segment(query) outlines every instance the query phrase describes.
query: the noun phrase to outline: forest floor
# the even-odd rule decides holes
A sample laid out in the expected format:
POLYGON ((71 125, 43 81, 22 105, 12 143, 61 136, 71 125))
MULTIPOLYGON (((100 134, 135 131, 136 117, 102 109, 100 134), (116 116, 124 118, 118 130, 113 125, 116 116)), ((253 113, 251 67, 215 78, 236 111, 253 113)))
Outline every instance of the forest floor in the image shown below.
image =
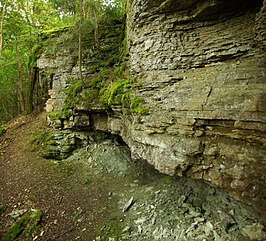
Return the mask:
MULTIPOLYGON (((110 219, 108 211, 97 212, 97 210, 106 210, 110 209, 101 202, 106 199, 106 192, 103 185, 87 185, 85 180, 81 180, 71 166, 61 165, 43 159, 38 151, 34 152, 30 151, 29 143, 29 139, 34 130, 41 128, 48 128, 46 122, 44 112, 37 116, 27 117, 23 116, 15 120, 8 125, 7 133, 4 135, 5 141, 1 148, 2 155, 0 163, 0 202, 5 207, 5 211, 2 215, 0 221, 0 237, 4 235, 13 220, 6 216, 14 210, 21 210, 38 209, 43 213, 38 233, 28 239, 32 240, 35 236, 42 240, 74 240, 79 237, 83 240, 93 240, 101 225, 110 219), (85 225, 83 224, 93 224, 94 225, 85 225)), ((21 236, 18 240, 27 240, 25 237, 21 236)))
MULTIPOLYGON (((6 234, 10 228, 24 213, 39 210, 42 214, 37 226, 28 235, 24 234, 17 235, 16 240, 60 240, 64 241, 79 240, 85 241, 100 240, 129 240, 144 241, 163 240, 167 241, 176 240, 263 240, 265 236, 264 227, 259 222, 255 215, 251 214, 238 203, 232 200, 228 195, 205 184, 186 179, 175 178, 160 174, 148 166, 135 166, 128 163, 129 169, 121 174, 105 172, 103 166, 98 166, 93 163, 86 163, 90 154, 87 149, 81 149, 72 157, 65 161, 45 160, 38 149, 33 151, 29 143, 36 130, 45 129, 52 131, 47 125, 45 112, 26 117, 22 116, 9 123, 7 127, 7 132, 0 138, 0 240, 13 240, 7 238, 6 234)), ((107 144, 101 152, 106 152, 107 144)))

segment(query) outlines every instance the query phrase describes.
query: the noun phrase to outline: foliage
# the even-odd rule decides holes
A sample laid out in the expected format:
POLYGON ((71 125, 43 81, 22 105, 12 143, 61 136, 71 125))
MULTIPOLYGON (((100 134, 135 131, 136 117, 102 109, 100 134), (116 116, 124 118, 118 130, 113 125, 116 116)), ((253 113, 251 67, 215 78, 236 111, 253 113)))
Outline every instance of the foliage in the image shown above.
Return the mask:
POLYGON ((77 81, 73 81, 73 82, 65 92, 66 95, 65 102, 66 109, 69 108, 73 109, 76 105, 80 104, 80 100, 82 89, 82 84, 80 80, 75 80, 77 81))
POLYGON ((93 183, 93 179, 92 179, 89 177, 87 177, 84 182, 85 185, 91 185, 93 183))
POLYGON ((40 43, 38 43, 34 45, 31 51, 32 51, 31 55, 29 57, 28 64, 31 70, 34 66, 35 68, 36 62, 37 60, 40 55, 41 51, 43 47, 44 46, 40 43))
POLYGON ((127 100, 130 98, 131 93, 130 88, 131 90, 132 83, 130 80, 124 79, 119 79, 119 78, 108 87, 110 88, 103 89, 100 96, 100 101, 103 106, 105 105, 110 106, 114 104, 120 105, 121 104, 125 105, 127 100))
POLYGON ((143 98, 135 97, 132 92, 133 86, 134 88, 134 83, 132 79, 121 79, 117 78, 108 88, 105 88, 101 89, 100 94, 100 100, 101 106, 105 108, 112 105, 122 105, 123 108, 130 108, 131 112, 134 113, 143 114, 147 114, 149 109, 142 107, 145 102, 143 98))
POLYGON ((50 38, 58 37, 60 35, 64 32, 68 31, 72 26, 73 25, 65 25, 67 26, 62 26, 55 28, 50 29, 42 31, 41 31, 40 35, 43 41, 44 40, 50 38))
POLYGON ((148 109, 144 107, 143 106, 144 102, 145 102, 143 98, 141 98, 135 97, 131 99, 130 108, 133 113, 146 114, 148 113, 148 109))
POLYGON ((111 2, 113 3, 112 4, 108 4, 108 1, 105 1, 104 5, 103 3, 103 8, 105 13, 105 17, 106 19, 117 20, 123 21, 125 20, 126 8, 126 0, 115 0, 111 2))
POLYGON ((50 112, 49 111, 48 116, 51 121, 59 119, 59 120, 63 120, 68 119, 71 115, 71 111, 70 113, 69 109, 63 109, 63 110, 56 112, 50 112))
MULTIPOLYGON (((77 108, 77 106, 82 106, 82 108, 89 109, 94 105, 95 107, 99 103, 102 109, 106 109, 113 105, 122 105, 123 108, 130 108, 132 113, 144 114, 148 114, 148 109, 143 107, 145 102, 143 98, 141 98, 134 96, 132 91, 135 86, 134 79, 116 78, 110 81, 110 78, 113 78, 109 71, 109 79, 104 73, 104 71, 100 71, 96 78, 92 79, 86 87, 82 88, 81 82, 79 81, 74 82, 65 92, 66 93, 65 106, 64 111, 77 108)), ((68 116, 61 113, 52 113, 51 117, 55 119, 67 119, 68 116)))
MULTIPOLYGON (((98 106, 103 109, 107 109, 113 105, 120 105, 124 108, 130 109, 134 113, 145 114, 149 111, 143 107, 145 102, 143 98, 134 97, 134 89, 140 87, 142 83, 136 83, 135 80, 128 77, 126 55, 127 51, 125 33, 125 29, 123 24, 116 24, 108 27, 110 29, 100 28, 100 50, 97 54, 98 63, 97 61, 92 68, 94 74, 88 78, 83 80, 83 84, 81 80, 68 80, 67 82, 72 83, 65 91, 65 109, 85 108, 85 109, 89 110, 93 107, 98 106)), ((97 58, 93 54, 96 51, 91 51, 91 58, 97 58)))
POLYGON ((17 66, 16 59, 16 55, 14 49, 5 49, 0 57, 0 105, 0 121, 7 121, 18 114, 18 107, 17 102, 18 98, 17 93, 17 80, 18 72, 16 68, 17 66), (7 58, 9 61, 9 63, 6 63, 7 58))
POLYGON ((61 0, 52 0, 52 2, 55 8, 58 11, 64 14, 65 15, 74 15, 72 14, 76 13, 76 0, 67 0, 69 1, 61 0))
MULTIPOLYGON (((7 121, 14 117, 21 112, 25 111, 29 103, 30 74, 30 68, 32 68, 36 60, 36 55, 30 58, 33 46, 38 43, 38 34, 41 28, 45 28, 53 22, 54 12, 53 10, 47 1, 39 0, 32 1, 28 0, 16 1, 5 0, 6 5, 6 10, 1 21, 3 28, 0 37, 3 43, 3 48, 0 54, 0 117, 2 120, 7 121), (49 16, 49 18, 45 15, 41 13, 44 12, 49 16)), ((34 54, 36 52, 34 48, 33 50, 34 54)))
POLYGON ((11 241, 15 239, 16 237, 22 233, 27 237, 30 237, 32 234, 36 229, 39 222, 41 218, 42 214, 39 210, 35 210, 33 211, 29 211, 27 212, 14 223, 7 232, 2 239, 2 241, 11 241))
MULTIPOLYGON (((106 70, 111 67, 120 65, 123 60, 125 45, 121 42, 125 39, 124 22, 125 18, 126 0, 86 0, 81 1, 73 0, 68 1, 56 0, 28 0, 14 1, 6 0, 7 5, 5 13, 1 7, 3 28, 0 32, 0 37, 3 41, 3 48, 0 52, 0 121, 7 121, 13 118, 20 113, 25 111, 31 111, 34 105, 42 104, 47 96, 47 89, 43 86, 39 85, 35 75, 36 62, 40 54, 46 49, 46 53, 53 57, 55 54, 56 49, 54 45, 50 44, 53 38, 65 33, 70 29, 74 38, 64 39, 60 41, 69 41, 69 45, 73 46, 73 50, 77 49, 78 33, 82 31, 82 47, 98 48, 99 63, 95 65, 95 76, 84 84, 82 78, 80 80, 83 86, 76 83, 69 90, 67 94, 70 98, 70 102, 65 104, 70 107, 80 103, 90 108, 92 102, 100 98, 99 92, 102 88, 109 89, 110 83, 114 80, 113 76, 101 80, 100 73, 102 68, 106 70), (116 35, 118 41, 107 42, 112 34, 116 35), (84 4, 83 9, 84 13, 79 15, 80 3, 84 4), (103 43, 98 43, 100 38, 103 43), (119 25, 123 27, 116 27, 119 25)), ((125 78, 120 73, 116 77, 125 78)), ((84 55, 88 54, 85 50, 84 55)), ((110 95, 109 102, 112 100, 110 95)), ((111 75, 115 75, 112 71, 111 75)))

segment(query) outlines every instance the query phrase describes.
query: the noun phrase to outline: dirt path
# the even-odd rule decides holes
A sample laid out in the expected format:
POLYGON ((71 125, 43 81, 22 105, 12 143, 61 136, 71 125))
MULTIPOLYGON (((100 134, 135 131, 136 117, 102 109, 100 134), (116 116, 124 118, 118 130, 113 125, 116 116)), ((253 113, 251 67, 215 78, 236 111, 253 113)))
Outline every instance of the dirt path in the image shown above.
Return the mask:
MULTIPOLYGON (((97 212, 97 210, 109 210, 103 203, 105 193, 100 185, 86 185, 83 177, 79 177, 73 168, 66 166, 61 166, 42 159, 38 153, 29 151, 28 141, 29 137, 34 130, 41 128, 46 128, 45 114, 41 113, 36 117, 28 118, 22 117, 10 124, 5 137, 8 141, 6 143, 8 146, 4 149, 0 161, 0 203, 4 204, 5 208, 5 212, 0 217, 0 238, 10 225, 12 220, 6 215, 15 210, 30 209, 38 209, 42 211, 43 215, 39 231, 38 240, 73 240, 77 239, 84 240, 93 240, 98 230, 104 222, 108 221, 108 212, 97 212)), ((26 240, 23 237, 17 240, 26 240)))

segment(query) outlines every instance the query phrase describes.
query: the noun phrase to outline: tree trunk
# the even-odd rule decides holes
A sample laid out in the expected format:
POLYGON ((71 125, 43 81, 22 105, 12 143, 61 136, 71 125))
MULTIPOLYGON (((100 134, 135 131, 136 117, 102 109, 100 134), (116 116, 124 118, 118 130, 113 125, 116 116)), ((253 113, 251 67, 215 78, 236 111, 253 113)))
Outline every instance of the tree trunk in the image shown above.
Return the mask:
POLYGON ((25 105, 24 92, 24 79, 22 69, 22 64, 20 60, 20 56, 18 47, 18 43, 16 39, 16 55, 17 59, 18 75, 18 96, 19 102, 20 112, 24 112, 25 110, 25 105))
POLYGON ((79 74, 80 80, 82 84, 83 87, 84 85, 84 83, 82 71, 82 27, 81 29, 83 22, 83 17, 84 13, 83 8, 83 0, 80 0, 80 21, 79 38, 79 48, 78 52, 79 58, 79 74))
POLYGON ((0 103, 2 104, 1 115, 1 119, 3 118, 4 121, 12 119, 14 116, 10 114, 10 109, 7 107, 11 107, 10 106, 7 100, 0 99, 0 103))
POLYGON ((2 54, 3 44, 3 28, 5 13, 7 4, 7 0, 5 0, 4 3, 4 4, 1 16, 0 25, 0 55, 2 54))
MULTIPOLYGON (((30 82, 29 99, 29 111, 31 112, 34 108, 35 107, 34 102, 34 91, 36 83, 38 80, 38 69, 36 67, 32 67, 34 68, 30 71, 29 77, 30 75, 30 82)), ((35 94, 38 96, 38 93, 35 94)))
POLYGON ((95 1, 93 1, 93 11, 94 25, 95 29, 94 30, 95 41, 97 50, 99 51, 99 31, 98 20, 97 16, 96 9, 98 6, 97 7, 97 2, 95 1))

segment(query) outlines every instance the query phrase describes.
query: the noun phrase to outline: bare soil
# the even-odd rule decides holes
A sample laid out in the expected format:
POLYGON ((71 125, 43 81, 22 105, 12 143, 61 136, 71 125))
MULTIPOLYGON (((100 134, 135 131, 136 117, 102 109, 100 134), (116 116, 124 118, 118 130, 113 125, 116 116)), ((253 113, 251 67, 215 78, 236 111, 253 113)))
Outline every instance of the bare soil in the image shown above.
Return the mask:
MULTIPOLYGON (((108 210, 111 210, 104 201, 108 196, 108 191, 106 191, 104 185, 97 183, 88 185, 85 179, 76 172, 73 168, 48 161, 43 159, 38 151, 34 152, 29 151, 29 139, 35 129, 48 128, 46 122, 44 112, 40 114, 28 117, 22 116, 9 123, 7 127, 7 133, 1 137, 1 143, 0 150, 1 154, 0 161, 0 203, 4 205, 5 211, 0 217, 0 237, 3 236, 12 223, 12 219, 7 215, 15 210, 28 209, 39 209, 43 213, 39 229, 29 240, 35 238, 39 240, 93 240, 104 223, 108 222, 110 218, 108 210)), ((15 240, 26 240, 26 237, 21 236, 15 240)))

